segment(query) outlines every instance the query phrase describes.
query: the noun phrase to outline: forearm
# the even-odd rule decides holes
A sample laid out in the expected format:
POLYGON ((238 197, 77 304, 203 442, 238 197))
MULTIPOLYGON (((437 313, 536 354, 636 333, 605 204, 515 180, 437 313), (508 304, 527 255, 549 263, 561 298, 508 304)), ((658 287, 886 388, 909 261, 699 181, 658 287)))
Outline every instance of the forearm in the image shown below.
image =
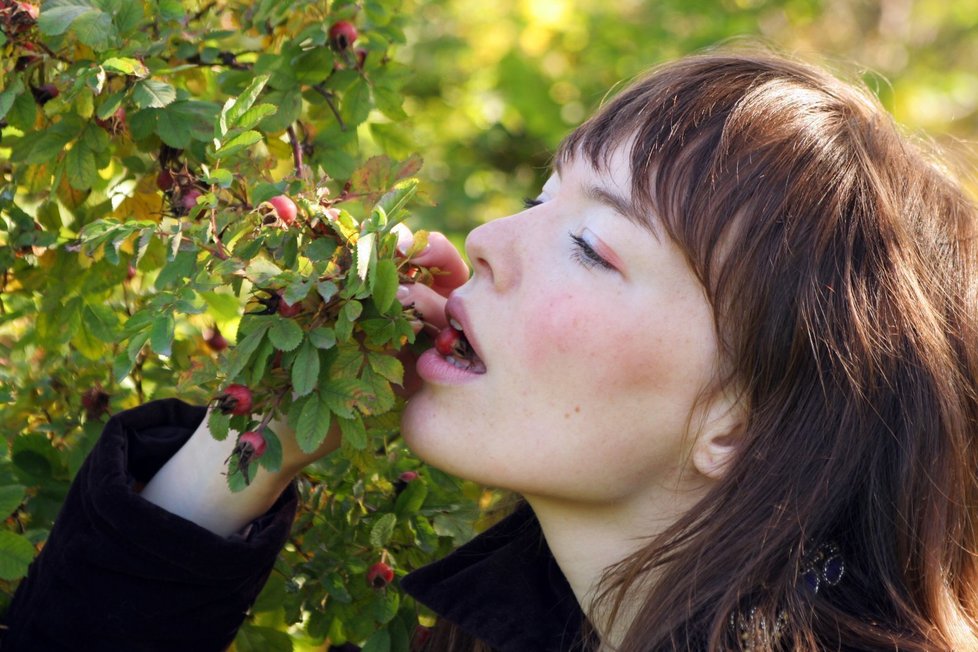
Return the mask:
POLYGON ((236 436, 233 432, 223 441, 214 440, 208 429, 206 417, 191 437, 175 455, 167 461, 141 492, 142 498, 221 536, 229 536, 266 512, 291 482, 298 470, 291 465, 277 473, 270 473, 263 468, 259 469, 247 488, 237 493, 231 492, 224 474, 228 471, 225 462, 235 445, 236 436))

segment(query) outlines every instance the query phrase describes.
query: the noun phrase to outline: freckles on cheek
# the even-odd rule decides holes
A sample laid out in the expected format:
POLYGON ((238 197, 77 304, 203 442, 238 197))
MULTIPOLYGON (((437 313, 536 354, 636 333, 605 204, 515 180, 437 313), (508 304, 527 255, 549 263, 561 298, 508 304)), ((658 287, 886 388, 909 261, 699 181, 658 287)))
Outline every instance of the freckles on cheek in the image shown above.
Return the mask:
POLYGON ((579 357, 582 351, 581 342, 591 336, 592 316, 581 311, 581 299, 571 294, 558 294, 541 303, 532 310, 524 315, 520 352, 527 368, 537 371, 546 371, 548 367, 556 370, 579 357))

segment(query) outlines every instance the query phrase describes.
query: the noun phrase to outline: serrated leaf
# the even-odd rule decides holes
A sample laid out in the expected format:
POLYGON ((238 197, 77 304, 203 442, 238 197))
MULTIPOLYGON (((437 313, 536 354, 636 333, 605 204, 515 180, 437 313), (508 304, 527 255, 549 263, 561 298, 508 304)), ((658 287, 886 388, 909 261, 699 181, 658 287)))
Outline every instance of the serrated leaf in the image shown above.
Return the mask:
POLYGON ((174 317, 170 314, 165 314, 157 318, 154 322, 151 330, 150 339, 150 343, 153 350, 160 355, 170 356, 172 352, 172 343, 174 335, 175 325, 174 317))
POLYGON ((28 567, 33 560, 35 552, 34 546, 25 537, 3 529, 0 533, 0 579, 12 581, 22 578, 26 575, 28 567))
POLYGON ((230 421, 230 416, 223 413, 219 410, 214 409, 210 411, 208 419, 208 428, 212 436, 217 440, 222 441, 226 439, 229 433, 230 421))
POLYGON ((322 399, 332 412, 346 419, 352 418, 354 414, 354 405, 359 383, 356 379, 342 378, 330 380, 327 384, 320 383, 319 390, 322 399))
POLYGON ((323 326, 324 327, 318 327, 308 333, 309 341, 316 347, 320 349, 329 349, 336 345, 336 334, 331 328, 323 326))
POLYGON ((157 118, 155 128, 155 132, 166 145, 178 149, 183 149, 189 146, 192 141, 192 135, 185 122, 178 116, 166 110, 161 110, 157 112, 157 118))
POLYGON ((221 146, 214 154, 215 158, 226 158, 259 142, 262 140, 262 135, 256 131, 250 130, 237 135, 221 146))
POLYGON ((278 472, 281 467, 283 456, 282 444, 277 434, 267 427, 261 431, 266 443, 266 449, 263 455, 259 459, 259 465, 271 473, 278 472))
POLYGON ((299 348, 291 369, 292 385, 296 396, 304 396, 310 393, 315 387, 319 376, 320 366, 319 350, 315 347, 309 339, 305 339, 299 348))
POLYGON ((254 104, 261 92, 264 88, 270 76, 269 74, 263 74, 254 78, 248 86, 239 96, 232 106, 227 111, 227 124, 229 128, 233 128, 240 119, 254 104))
POLYGON ((149 69, 141 61, 131 58, 112 57, 101 63, 104 69, 125 75, 137 76, 141 78, 146 77, 149 73, 149 69))
POLYGON ((330 281, 321 281, 317 283, 317 291, 324 301, 329 302, 338 291, 338 288, 336 284, 330 281))
POLYGON ((378 310, 383 313, 388 311, 388 310, 395 300, 399 282, 397 267, 393 261, 388 259, 379 260, 376 267, 376 274, 373 291, 373 301, 378 310))
POLYGON ((355 414, 352 418, 337 417, 343 443, 355 450, 361 451, 366 449, 368 443, 366 430, 362 419, 359 415, 355 414))
POLYGON ((5 519, 17 509, 23 501, 26 495, 26 490, 24 486, 18 485, 7 485, 0 488, 0 518, 5 519))
POLYGON ((246 336, 231 350, 231 359, 228 371, 228 377, 232 379, 236 378, 244 369, 248 364, 252 356, 265 337, 270 325, 268 322, 264 322, 246 336))
POLYGON ((400 517, 417 513, 421 508, 428 494, 428 488, 425 482, 421 478, 417 478, 409 483, 397 497, 395 504, 395 513, 400 517))
POLYGON ((4 117, 13 105, 14 101, 24 90, 23 83, 19 77, 15 77, 3 92, 0 92, 0 120, 4 117))
POLYGON ((167 83, 151 79, 145 79, 140 81, 135 85, 132 96, 134 101, 139 108, 163 108, 176 100, 176 91, 174 87, 167 83))
POLYGON ((372 370, 392 383, 399 384, 403 384, 404 367, 400 360, 391 355, 371 351, 367 353, 367 361, 372 370))
POLYGON ((331 421, 331 412, 329 407, 320 396, 313 395, 307 398, 300 412, 296 426, 296 440, 301 450, 307 453, 312 453, 320 446, 328 433, 331 421))
POLYGON ((389 542, 397 522, 397 518, 395 514, 391 513, 386 513, 379 518, 373 525, 370 532, 369 539, 371 545, 378 549, 384 548, 389 542))
POLYGON ((65 161, 65 174, 70 185, 77 190, 86 190, 92 187, 98 177, 95 153, 79 140, 67 153, 65 161))
POLYGON ((42 34, 49 35, 58 35, 63 33, 79 18, 87 14, 101 13, 100 9, 95 6, 92 0, 46 0, 43 5, 43 9, 37 19, 37 25, 42 34))
POLYGON ((229 170, 223 169, 218 169, 216 170, 211 170, 209 174, 205 179, 206 182, 218 185, 223 188, 227 188, 230 187, 234 180, 234 176, 229 170))
POLYGON ((264 117, 274 114, 278 109, 274 104, 263 103, 253 107, 244 112, 236 123, 235 127, 241 129, 246 130, 254 128, 264 117))
POLYGON ((301 328, 294 320, 285 318, 276 318, 267 332, 270 340, 276 348, 282 351, 291 351, 297 348, 302 341, 303 337, 303 332, 301 328))
POLYGON ((280 182, 273 184, 265 182, 259 182, 251 192, 251 201, 253 205, 257 206, 263 202, 275 196, 282 194, 285 190, 286 186, 286 182, 280 182))

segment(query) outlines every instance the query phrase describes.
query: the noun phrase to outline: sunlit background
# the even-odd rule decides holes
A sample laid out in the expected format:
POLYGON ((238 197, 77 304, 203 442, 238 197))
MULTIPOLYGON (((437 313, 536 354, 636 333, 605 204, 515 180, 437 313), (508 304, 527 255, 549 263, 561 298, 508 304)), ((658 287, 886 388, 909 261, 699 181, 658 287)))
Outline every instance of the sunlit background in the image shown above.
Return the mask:
POLYGON ((978 136, 978 0, 541 0, 443 0, 415 2, 409 12, 416 12, 408 43, 398 55, 411 75, 406 108, 413 120, 411 130, 375 128, 372 135, 404 155, 416 150, 425 156, 424 180, 434 206, 418 207, 416 225, 453 232, 457 240, 473 225, 517 211, 524 196, 536 194, 545 176, 551 153, 564 135, 593 111, 610 89, 656 63, 735 39, 756 40, 863 79, 903 125, 951 145, 975 166, 974 144, 978 136))

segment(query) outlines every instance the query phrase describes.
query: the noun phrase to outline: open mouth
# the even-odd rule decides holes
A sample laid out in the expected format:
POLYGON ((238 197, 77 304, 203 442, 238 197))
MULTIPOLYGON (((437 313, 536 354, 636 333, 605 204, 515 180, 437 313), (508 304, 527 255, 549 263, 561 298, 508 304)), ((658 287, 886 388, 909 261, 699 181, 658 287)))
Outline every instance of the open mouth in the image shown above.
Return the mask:
POLYGON ((473 373, 482 374, 486 372, 486 366, 469 342, 460 323, 454 319, 450 319, 450 325, 439 332, 435 339, 435 348, 444 359, 457 368, 473 373))

